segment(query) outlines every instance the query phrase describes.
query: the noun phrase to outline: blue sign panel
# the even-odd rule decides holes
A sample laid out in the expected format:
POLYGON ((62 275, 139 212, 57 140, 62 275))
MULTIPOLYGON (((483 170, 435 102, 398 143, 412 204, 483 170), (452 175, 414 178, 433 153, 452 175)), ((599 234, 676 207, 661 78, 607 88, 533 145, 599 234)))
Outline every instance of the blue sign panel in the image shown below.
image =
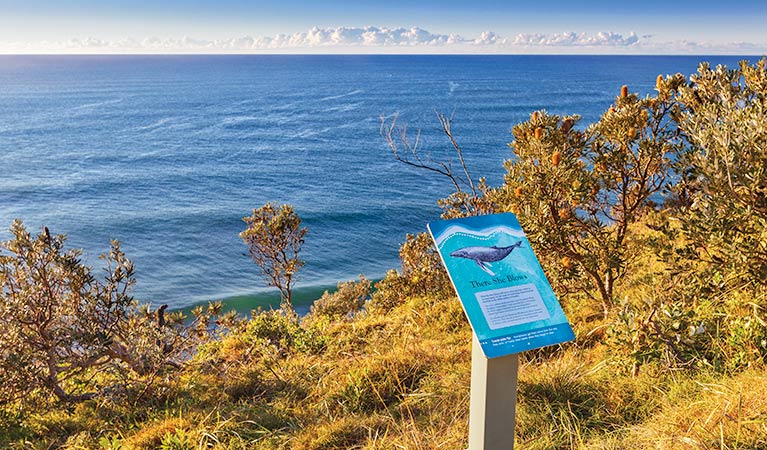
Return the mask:
POLYGON ((460 300, 485 355, 489 358, 498 357, 573 340, 574 334, 550 285, 528 241, 515 216, 509 213, 437 221, 427 224, 460 300))

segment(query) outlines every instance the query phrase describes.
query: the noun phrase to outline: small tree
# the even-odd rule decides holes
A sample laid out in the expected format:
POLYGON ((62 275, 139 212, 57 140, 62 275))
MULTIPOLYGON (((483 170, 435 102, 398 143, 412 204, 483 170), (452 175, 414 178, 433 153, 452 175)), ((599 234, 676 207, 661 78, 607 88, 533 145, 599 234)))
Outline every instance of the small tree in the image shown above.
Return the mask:
POLYGON ((56 396, 59 400, 74 401, 92 397, 93 393, 75 394, 66 381, 88 370, 104 366, 115 358, 129 359, 129 352, 116 338, 128 319, 133 299, 128 292, 134 282, 133 265, 122 252, 117 241, 113 241, 111 251, 101 257, 107 262, 106 275, 102 281, 93 276, 89 268, 81 263, 79 250, 64 250, 65 237, 61 235, 51 236, 46 227, 37 237, 32 237, 21 222, 16 220, 10 229, 14 239, 0 243, 0 381, 0 401, 12 401, 24 397, 41 388, 56 396))
MULTIPOLYGON (((673 100, 666 96, 639 98, 624 86, 614 105, 595 123, 582 131, 574 129, 578 116, 561 117, 535 111, 529 120, 513 127, 515 141, 510 144, 516 156, 505 164, 508 170, 504 185, 494 194, 496 203, 515 213, 536 249, 549 275, 563 282, 562 287, 570 285, 593 297, 602 304, 604 316, 612 309, 615 297, 615 287, 634 257, 641 252, 641 245, 632 245, 632 229, 654 205, 652 197, 668 185, 670 156, 678 152, 682 145, 670 116, 675 107, 673 100)), ((667 82, 677 87, 684 78, 674 77, 667 82)), ((665 89, 663 80, 659 80, 659 89, 665 89)))
POLYGON ((269 202, 260 208, 253 210, 253 215, 243 218, 248 228, 239 234, 248 248, 250 257, 261 270, 267 285, 276 287, 280 293, 283 306, 293 313, 292 288, 295 282, 295 274, 305 264, 298 256, 304 242, 304 237, 308 231, 306 227, 301 228, 301 221, 291 205, 284 204, 276 207, 269 202))
POLYGON ((34 238, 18 220, 11 225, 12 240, 0 243, 0 404, 7 402, 19 404, 55 396, 58 400, 72 402, 85 400, 107 392, 114 394, 125 392, 129 384, 145 384, 147 388, 159 379, 156 375, 168 369, 178 368, 201 343, 238 323, 233 313, 221 315, 221 302, 193 309, 190 321, 179 312, 165 312, 166 304, 151 312, 148 305, 138 305, 130 294, 130 288, 134 284, 133 265, 120 248, 119 242, 113 241, 110 251, 101 257, 106 263, 104 279, 95 278, 90 268, 80 261, 81 250, 64 248, 65 235, 51 235, 46 228, 34 238))

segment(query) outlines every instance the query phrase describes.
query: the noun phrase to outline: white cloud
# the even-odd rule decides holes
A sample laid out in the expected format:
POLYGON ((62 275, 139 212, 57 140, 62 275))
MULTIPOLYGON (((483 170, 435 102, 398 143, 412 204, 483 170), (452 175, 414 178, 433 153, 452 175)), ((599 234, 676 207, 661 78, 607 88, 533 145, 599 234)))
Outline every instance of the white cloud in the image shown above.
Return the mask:
POLYGON ((503 36, 488 30, 475 37, 464 37, 457 34, 438 34, 418 27, 394 28, 368 26, 360 27, 313 28, 307 31, 263 37, 243 36, 220 40, 208 40, 185 36, 181 38, 166 38, 150 37, 139 40, 128 38, 112 41, 91 37, 60 42, 0 42, 0 53, 37 53, 41 52, 64 53, 281 53, 321 52, 412 53, 693 53, 698 52, 721 53, 765 53, 767 45, 747 42, 715 43, 681 41, 673 42, 657 42, 652 35, 623 34, 607 31, 593 33, 577 32, 549 33, 522 33, 511 36, 503 36))
POLYGON ((616 33, 603 31, 595 34, 567 32, 563 33, 547 34, 518 34, 508 41, 509 45, 524 46, 565 47, 581 47, 585 46, 598 47, 625 47, 632 46, 639 43, 639 38, 636 33, 632 32, 626 37, 616 33))
POLYGON ((363 28, 353 27, 321 28, 315 27, 305 32, 298 32, 291 35, 279 34, 272 38, 268 37, 256 39, 250 47, 254 49, 312 48, 355 46, 373 47, 392 46, 440 46, 449 45, 462 41, 457 35, 446 35, 434 34, 418 27, 408 28, 382 28, 369 26, 363 28))

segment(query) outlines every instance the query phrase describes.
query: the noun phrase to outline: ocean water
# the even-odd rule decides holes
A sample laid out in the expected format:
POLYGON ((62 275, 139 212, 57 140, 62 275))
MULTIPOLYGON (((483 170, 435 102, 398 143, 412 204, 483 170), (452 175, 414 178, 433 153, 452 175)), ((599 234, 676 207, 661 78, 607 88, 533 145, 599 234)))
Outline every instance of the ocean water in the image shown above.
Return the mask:
POLYGON ((98 255, 107 250, 111 239, 118 239, 138 270, 134 293, 140 301, 180 308, 215 299, 228 299, 242 310, 277 302, 273 290, 267 289, 237 234, 245 228, 242 218, 267 201, 292 203, 309 229, 302 257, 308 262, 299 274, 298 289, 304 306, 338 281, 351 279, 362 273, 371 278, 382 277, 388 269, 399 267, 397 252, 407 233, 425 232, 425 223, 440 216, 436 201, 451 191, 447 180, 396 163, 379 133, 380 117, 398 114, 400 123, 407 123, 412 136, 421 129, 422 151, 437 159, 449 157, 449 142, 440 134, 434 110, 454 114, 453 131, 475 176, 485 176, 492 185, 502 182, 504 160, 510 158, 511 127, 541 107, 556 114, 582 114, 582 126, 596 119, 609 105, 623 84, 641 95, 652 92, 657 74, 693 73, 701 60, 733 66, 744 57, 668 56, 0 56, 0 239, 6 240, 12 219, 21 218, 35 233, 45 224, 54 233, 68 234, 68 245, 84 249, 86 261, 99 268, 98 255))

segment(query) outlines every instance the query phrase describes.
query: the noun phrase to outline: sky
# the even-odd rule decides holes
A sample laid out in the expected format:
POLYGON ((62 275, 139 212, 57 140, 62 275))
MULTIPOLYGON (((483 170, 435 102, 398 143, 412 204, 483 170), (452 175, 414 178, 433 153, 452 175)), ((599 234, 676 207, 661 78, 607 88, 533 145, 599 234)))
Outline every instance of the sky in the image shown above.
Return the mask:
POLYGON ((304 0, 260 1, 256 0, 154 0, 113 1, 71 0, 0 0, 0 53, 476 53, 738 54, 761 55, 767 52, 767 0, 710 1, 666 0, 607 1, 563 0, 463 0, 314 1, 304 0))

